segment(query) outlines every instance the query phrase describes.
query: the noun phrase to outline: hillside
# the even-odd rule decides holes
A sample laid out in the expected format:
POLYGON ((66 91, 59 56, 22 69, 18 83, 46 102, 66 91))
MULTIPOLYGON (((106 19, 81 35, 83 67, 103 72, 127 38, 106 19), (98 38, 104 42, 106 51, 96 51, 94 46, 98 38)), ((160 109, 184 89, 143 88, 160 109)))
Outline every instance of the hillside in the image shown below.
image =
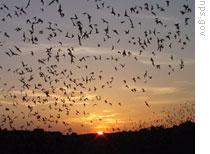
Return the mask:
POLYGON ((116 154, 120 153, 125 154, 137 153, 146 154, 191 154, 195 153, 195 124, 191 122, 187 122, 177 126, 171 128, 153 127, 148 129, 144 129, 134 132, 122 132, 109 134, 105 134, 102 136, 97 136, 96 134, 76 135, 63 135, 58 132, 46 132, 37 129, 33 131, 12 131, 0 130, 0 154, 8 154, 12 153, 19 154, 29 153, 52 154, 56 154, 60 153, 65 154, 75 153, 82 154, 92 154, 96 153, 105 154, 109 154, 113 153, 116 154))

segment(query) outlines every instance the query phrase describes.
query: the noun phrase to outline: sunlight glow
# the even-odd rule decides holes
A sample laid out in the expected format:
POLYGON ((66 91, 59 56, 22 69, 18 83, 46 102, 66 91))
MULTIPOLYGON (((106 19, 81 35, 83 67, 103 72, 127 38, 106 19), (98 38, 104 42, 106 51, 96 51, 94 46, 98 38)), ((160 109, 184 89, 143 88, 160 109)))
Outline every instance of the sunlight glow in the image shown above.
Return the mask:
POLYGON ((104 135, 103 131, 99 131, 98 130, 97 135, 101 136, 104 135))

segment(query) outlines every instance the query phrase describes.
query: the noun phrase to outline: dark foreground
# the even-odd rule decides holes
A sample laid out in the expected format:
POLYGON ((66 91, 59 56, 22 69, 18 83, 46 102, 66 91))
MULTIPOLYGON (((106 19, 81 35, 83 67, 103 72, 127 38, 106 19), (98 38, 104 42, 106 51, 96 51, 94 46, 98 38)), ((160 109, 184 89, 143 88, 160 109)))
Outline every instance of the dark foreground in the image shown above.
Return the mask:
POLYGON ((144 129, 137 132, 125 132, 109 134, 105 134, 104 136, 98 136, 94 134, 82 135, 77 135, 65 136, 58 133, 48 132, 44 132, 40 130, 36 130, 32 132, 26 131, 0 131, 0 153, 3 154, 44 154, 96 154, 164 154, 191 154, 195 153, 195 124, 190 122, 186 122, 186 123, 166 129, 159 127, 158 128, 144 129))

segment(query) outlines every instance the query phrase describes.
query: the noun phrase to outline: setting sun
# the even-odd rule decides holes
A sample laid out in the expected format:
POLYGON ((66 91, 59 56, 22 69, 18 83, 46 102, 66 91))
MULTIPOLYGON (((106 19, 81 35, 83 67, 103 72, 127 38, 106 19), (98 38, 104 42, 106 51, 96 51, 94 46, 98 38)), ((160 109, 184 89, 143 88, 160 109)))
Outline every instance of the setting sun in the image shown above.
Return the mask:
POLYGON ((100 135, 104 135, 103 131, 99 131, 98 130, 97 135, 102 136, 100 135))

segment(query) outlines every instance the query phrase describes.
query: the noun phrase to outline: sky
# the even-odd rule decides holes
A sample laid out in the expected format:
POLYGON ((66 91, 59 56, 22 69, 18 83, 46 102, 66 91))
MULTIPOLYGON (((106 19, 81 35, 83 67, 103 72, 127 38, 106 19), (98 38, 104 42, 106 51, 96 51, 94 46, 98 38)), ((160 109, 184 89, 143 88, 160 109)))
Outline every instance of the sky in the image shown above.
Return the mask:
POLYGON ((147 1, 135 0, 118 0, 114 1, 108 0, 101 1, 89 0, 60 0, 49 5, 52 0, 37 1, 31 0, 27 8, 28 0, 14 0, 10 1, 2 0, 0 4, 0 87, 0 99, 1 129, 33 129, 38 127, 50 131, 86 133, 101 131, 109 132, 114 131, 136 129, 151 125, 169 125, 178 123, 187 118, 194 119, 194 55, 194 1, 186 0, 170 1, 168 7, 165 0, 156 1, 152 0, 147 1), (158 45, 157 38, 163 39, 164 47, 161 52, 157 50, 158 45), (80 45, 78 40, 85 32, 89 32, 89 38, 83 38, 80 45), (76 57, 72 64, 69 50, 76 57), (30 88, 23 87, 22 81, 26 82, 30 88), (187 5, 191 12, 187 12, 183 6, 187 5), (39 19, 44 22, 32 26, 39 19), (104 31, 107 27, 109 28, 108 37, 104 31), (163 25, 155 23, 155 19, 161 21, 163 25), (47 50, 51 50, 49 61, 45 60, 49 57, 47 50), (62 9, 61 13, 57 12, 60 4, 62 9), (38 41, 33 43, 31 39, 36 37, 38 41), (79 31, 79 24, 82 24, 82 32, 79 31), (184 64, 184 68, 180 66, 182 59, 184 64), (124 16, 126 10, 129 17, 124 16), (137 44, 140 37, 141 45, 137 44), (155 62, 152 66, 151 57, 155 62), (46 95, 45 91, 49 91, 49 96, 46 95), (179 23, 179 29, 174 25, 179 23), (155 66, 160 64, 160 70, 155 66), (180 37, 176 32, 180 30, 180 37), (19 54, 12 56, 12 52, 19 54), (136 7, 133 12, 129 10, 136 7), (127 55, 122 55, 124 50, 127 55), (87 18, 91 15, 91 21, 87 18), (164 7, 164 11, 159 10, 164 7), (179 11, 184 11, 184 15, 179 11), (39 62, 44 60, 44 64, 39 62), (17 46, 21 52, 16 49, 17 46), (103 18, 107 23, 103 22, 103 18))

